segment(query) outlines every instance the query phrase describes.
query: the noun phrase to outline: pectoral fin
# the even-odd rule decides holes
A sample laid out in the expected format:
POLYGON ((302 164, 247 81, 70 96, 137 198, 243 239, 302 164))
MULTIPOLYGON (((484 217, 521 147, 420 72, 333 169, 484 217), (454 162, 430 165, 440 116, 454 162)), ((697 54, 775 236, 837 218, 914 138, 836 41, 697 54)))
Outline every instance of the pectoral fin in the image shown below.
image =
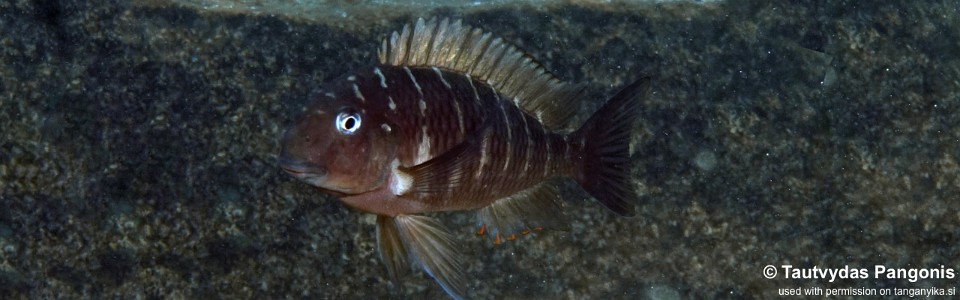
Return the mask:
POLYGON ((391 276, 395 276, 402 270, 406 260, 403 254, 426 271, 430 276, 434 278, 449 295, 456 299, 463 299, 465 292, 465 282, 459 255, 454 249, 454 244, 450 236, 438 221, 425 216, 401 215, 394 217, 378 216, 378 240, 381 257, 386 264, 391 276))
POLYGON ((418 165, 407 168, 401 167, 397 170, 405 174, 409 175, 412 180, 412 186, 409 192, 420 193, 430 193, 443 192, 458 188, 463 184, 468 177, 465 173, 468 169, 467 164, 470 159, 471 149, 475 146, 473 142, 468 140, 452 148, 443 154, 433 158, 418 165))
POLYGON ((447 192, 455 190, 468 182, 478 160, 481 146, 492 133, 492 118, 488 118, 476 132, 442 154, 415 166, 405 168, 403 167, 398 168, 399 172, 410 177, 412 181, 411 192, 420 193, 428 193, 447 192))

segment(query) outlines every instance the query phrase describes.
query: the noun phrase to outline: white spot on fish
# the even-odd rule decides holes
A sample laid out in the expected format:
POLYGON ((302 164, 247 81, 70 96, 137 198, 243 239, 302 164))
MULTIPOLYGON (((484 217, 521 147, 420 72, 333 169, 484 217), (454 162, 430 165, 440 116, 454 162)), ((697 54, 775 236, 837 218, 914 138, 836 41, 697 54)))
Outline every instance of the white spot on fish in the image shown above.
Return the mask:
POLYGON ((522 116, 521 119, 523 123, 526 135, 526 151, 525 155, 523 172, 525 173, 529 170, 531 158, 534 149, 533 148, 534 145, 531 136, 532 136, 529 127, 529 125, 526 119, 526 116, 522 116))
POLYGON ((388 96, 389 103, 388 104, 389 107, 391 111, 395 111, 397 106, 392 97, 393 96, 388 96))
POLYGON ((380 86, 385 89, 387 88, 386 79, 384 75, 381 70, 377 67, 374 68, 374 73, 379 77, 380 81, 380 86))
POLYGON ((353 90, 355 94, 356 97, 362 101, 360 102, 365 102, 366 100, 360 91, 357 85, 355 84, 353 84, 353 90))
POLYGON ((347 77, 347 80, 350 81, 355 81, 356 79, 357 78, 353 75, 351 75, 347 77))
POLYGON ((432 69, 437 75, 440 80, 445 86, 448 90, 451 89, 451 85, 447 82, 443 76, 441 71, 437 68, 436 67, 432 67, 432 69))
POLYGON ((481 102, 478 91, 473 83, 473 81, 469 74, 466 74, 467 80, 470 85, 471 88, 475 97, 476 104, 481 102))
POLYGON ((505 101, 500 101, 500 109, 503 116, 503 120, 506 132, 506 151, 505 160, 503 168, 503 171, 506 172, 509 166, 512 155, 512 131, 511 126, 507 112, 505 106, 505 101))
POLYGON ((484 133, 481 146, 481 155, 477 172, 475 175, 475 179, 479 180, 482 176, 484 166, 486 165, 489 159, 488 155, 490 144, 490 130, 484 130, 484 133))
POLYGON ((421 127, 421 137, 420 142, 417 149, 417 155, 414 164, 418 165, 429 160, 430 159, 431 143, 431 139, 428 133, 428 128, 426 124, 421 127))
POLYGON ((412 73, 408 67, 403 67, 403 68, 410 78, 416 89, 421 97, 423 96, 422 90, 415 77, 412 73))
POLYGON ((460 101, 453 101, 456 112, 457 112, 459 129, 459 134, 458 139, 462 139, 465 134, 464 118, 462 109, 460 101))
POLYGON ((419 101, 419 107, 421 116, 426 116, 425 113, 427 106, 426 102, 421 98, 419 101))
POLYGON ((391 171, 390 190, 394 195, 399 196, 406 194, 410 189, 413 183, 413 177, 399 170, 399 161, 395 159, 391 164, 391 171))

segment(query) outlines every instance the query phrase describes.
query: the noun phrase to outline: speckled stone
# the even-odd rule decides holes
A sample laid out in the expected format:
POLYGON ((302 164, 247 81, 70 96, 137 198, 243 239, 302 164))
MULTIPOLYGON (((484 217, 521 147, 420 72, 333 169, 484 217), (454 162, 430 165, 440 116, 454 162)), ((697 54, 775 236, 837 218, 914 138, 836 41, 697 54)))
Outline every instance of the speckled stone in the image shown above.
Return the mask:
MULTIPOLYGON (((960 16, 954 3, 898 1, 863 6, 844 1, 728 1, 715 4, 659 4, 628 11, 600 10, 574 6, 548 9, 518 8, 471 13, 437 12, 487 29, 522 47, 562 79, 584 83, 596 97, 583 101, 581 119, 601 105, 606 94, 646 73, 657 80, 636 132, 636 187, 641 193, 635 218, 615 217, 574 187, 567 187, 569 231, 550 231, 497 247, 475 236, 470 213, 440 214, 465 248, 471 299, 690 298, 772 298, 782 288, 797 286, 903 288, 956 285, 956 279, 804 280, 762 277, 765 265, 832 268, 886 266, 896 268, 960 268, 960 170, 957 160, 960 155, 960 16)), ((272 16, 212 13, 177 7, 138 6, 122 1, 19 1, 0 2, 0 259, 0 298, 258 298, 445 298, 443 291, 420 272, 411 273, 399 288, 390 283, 376 254, 373 219, 283 174, 275 164, 279 136, 313 87, 374 60, 379 39, 409 19, 385 20, 364 34, 348 33, 331 26, 272 16)))

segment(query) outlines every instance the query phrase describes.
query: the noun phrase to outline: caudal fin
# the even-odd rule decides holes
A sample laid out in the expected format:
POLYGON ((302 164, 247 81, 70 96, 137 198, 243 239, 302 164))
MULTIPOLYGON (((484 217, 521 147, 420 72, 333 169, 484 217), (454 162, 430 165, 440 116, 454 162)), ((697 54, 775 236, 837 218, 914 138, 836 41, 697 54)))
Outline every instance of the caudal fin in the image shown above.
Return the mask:
POLYGON ((651 78, 645 77, 624 88, 613 97, 578 130, 574 133, 574 137, 581 138, 585 141, 582 164, 583 166, 576 178, 580 185, 590 194, 609 209, 621 215, 633 215, 633 201, 637 198, 633 188, 630 173, 631 169, 630 144, 634 125, 639 115, 641 101, 649 91, 651 78))

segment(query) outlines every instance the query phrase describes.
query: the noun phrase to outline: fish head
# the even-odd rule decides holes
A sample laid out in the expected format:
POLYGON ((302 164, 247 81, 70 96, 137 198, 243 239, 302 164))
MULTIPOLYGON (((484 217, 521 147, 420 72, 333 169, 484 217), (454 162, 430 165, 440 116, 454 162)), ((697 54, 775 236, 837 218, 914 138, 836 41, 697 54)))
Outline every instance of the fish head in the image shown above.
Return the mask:
POLYGON ((348 97, 341 98, 321 90, 312 94, 313 102, 307 106, 291 127, 287 128, 281 143, 282 149, 278 159, 282 169, 296 178, 309 184, 341 196, 362 193, 374 190, 386 180, 389 164, 395 156, 397 146, 387 131, 381 126, 383 118, 375 114, 368 113, 363 104, 348 97))

